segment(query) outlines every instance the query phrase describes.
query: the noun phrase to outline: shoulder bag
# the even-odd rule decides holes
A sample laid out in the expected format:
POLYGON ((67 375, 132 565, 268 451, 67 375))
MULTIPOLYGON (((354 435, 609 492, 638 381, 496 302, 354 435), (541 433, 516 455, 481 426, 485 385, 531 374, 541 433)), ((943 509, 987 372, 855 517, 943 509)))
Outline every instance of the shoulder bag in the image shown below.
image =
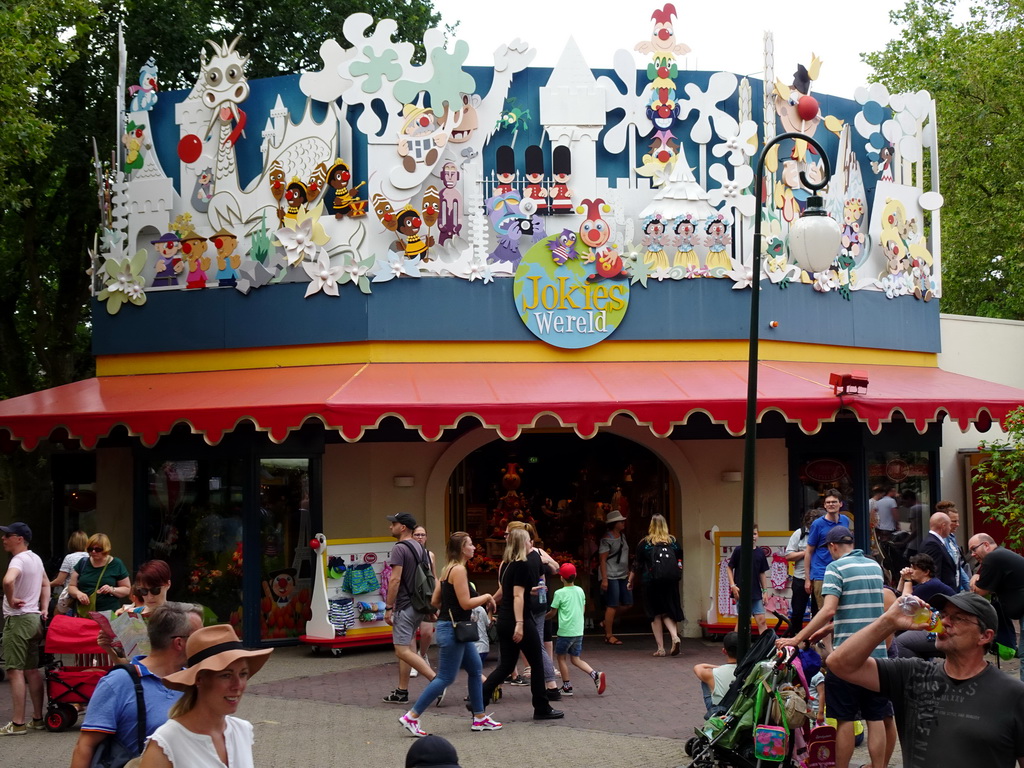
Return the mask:
POLYGON ((136 748, 131 750, 123 746, 114 733, 98 744, 88 768, 124 768, 128 762, 141 755, 144 747, 147 725, 144 695, 141 682, 141 677, 132 664, 114 666, 108 674, 119 669, 125 670, 132 679, 135 690, 137 713, 136 748))
POLYGON ((77 601, 77 615, 82 618, 90 618, 89 613, 97 611, 97 593, 99 588, 102 584, 102 579, 106 570, 113 558, 104 565, 100 573, 93 591, 90 595, 88 604, 84 605, 77 601))

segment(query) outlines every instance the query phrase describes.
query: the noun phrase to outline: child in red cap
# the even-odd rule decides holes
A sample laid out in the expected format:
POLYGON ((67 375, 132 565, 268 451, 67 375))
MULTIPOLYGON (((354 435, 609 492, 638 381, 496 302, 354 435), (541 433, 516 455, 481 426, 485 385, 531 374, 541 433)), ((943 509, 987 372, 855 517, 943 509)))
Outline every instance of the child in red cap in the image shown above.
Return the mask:
POLYGON ((562 696, 572 696, 574 692, 569 677, 569 659, 575 666, 589 675, 594 681, 598 694, 602 694, 606 687, 605 673, 595 671, 591 666, 581 659, 582 641, 586 596, 584 590, 574 584, 577 574, 575 566, 571 563, 563 563, 559 570, 563 587, 554 593, 548 618, 558 615, 558 629, 555 642, 555 652, 563 683, 561 690, 562 696))

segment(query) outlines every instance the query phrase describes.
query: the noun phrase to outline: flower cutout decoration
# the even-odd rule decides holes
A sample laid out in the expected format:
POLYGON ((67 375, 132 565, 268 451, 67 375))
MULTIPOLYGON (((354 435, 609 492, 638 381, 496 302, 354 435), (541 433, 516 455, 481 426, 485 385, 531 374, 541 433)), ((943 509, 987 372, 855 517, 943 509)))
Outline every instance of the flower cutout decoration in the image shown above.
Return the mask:
POLYGON ((365 259, 359 259, 355 252, 345 253, 343 265, 337 281, 340 286, 349 282, 357 286, 362 293, 371 294, 370 279, 366 276, 376 260, 374 256, 370 256, 365 259))
POLYGON ((824 272, 815 273, 813 287, 815 291, 826 293, 839 287, 834 271, 828 270, 824 272))
POLYGON ((115 230, 103 228, 101 235, 101 249, 108 252, 116 250, 117 246, 125 237, 125 233, 119 230, 115 230))
POLYGON ((288 266, 294 266, 308 259, 313 259, 316 253, 317 246, 312 235, 312 221, 308 219, 292 228, 284 226, 275 233, 279 242, 285 249, 286 259, 288 266))
POLYGON ((731 271, 727 272, 725 276, 731 278, 734 282, 732 290, 741 290, 751 287, 753 283, 753 271, 751 267, 744 265, 731 271))
POLYGON ((647 286, 647 281, 652 272, 652 265, 646 262, 644 258, 644 250, 640 245, 629 243, 622 256, 630 281, 630 286, 639 282, 645 289, 647 286))
POLYGON ((470 282, 480 278, 484 284, 493 282, 494 278, 490 265, 475 256, 470 262, 468 269, 468 278, 470 282))
POLYGON ((726 211, 734 208, 740 213, 746 216, 750 216, 754 213, 755 204, 754 195, 742 194, 754 180, 754 172, 747 164, 734 167, 735 174, 731 179, 727 166, 722 164, 712 165, 709 171, 709 176, 720 184, 720 187, 709 190, 708 195, 708 202, 712 205, 718 207, 724 204, 726 211))
POLYGON ((751 156, 756 152, 758 144, 757 133, 757 123, 748 120, 739 125, 737 133, 731 136, 721 143, 715 145, 712 149, 712 154, 719 158, 728 156, 728 162, 734 166, 744 165, 751 156))
POLYGON ((639 136, 647 136, 654 127, 646 113, 647 103, 643 97, 645 91, 642 87, 638 93, 632 92, 636 82, 636 70, 632 54, 627 51, 620 49, 613 56, 613 68, 618 82, 606 76, 598 78, 598 86, 602 87, 606 94, 606 111, 622 110, 623 114, 606 133, 603 139, 603 147, 612 154, 622 153, 626 149, 630 132, 635 130, 639 136))
POLYGON ((338 286, 338 281, 343 272, 343 268, 339 266, 332 266, 330 258, 326 250, 321 248, 315 262, 302 262, 302 267, 310 279, 305 295, 305 299, 321 291, 335 297, 339 295, 338 286))
POLYGON ((373 277, 372 282, 377 283, 386 282, 399 277, 405 276, 417 278, 421 277, 421 258, 417 257, 413 259, 406 259, 403 254, 397 253, 389 255, 386 267, 373 277))
POLYGON ((712 137, 712 121, 719 136, 726 137, 737 133, 739 127, 735 118, 727 112, 719 108, 718 104, 728 99, 735 93, 738 82, 736 75, 726 72, 717 72, 711 76, 706 91, 702 91, 696 83, 688 83, 683 87, 687 97, 678 100, 681 120, 687 118, 692 110, 697 113, 696 121, 690 133, 691 140, 698 144, 708 144, 712 137))
POLYGON ((140 249, 133 257, 120 260, 108 259, 104 266, 106 277, 105 288, 97 295, 97 299, 105 302, 108 313, 112 315, 117 314, 122 304, 129 302, 139 307, 146 302, 145 281, 141 274, 146 264, 148 254, 145 249, 140 249))

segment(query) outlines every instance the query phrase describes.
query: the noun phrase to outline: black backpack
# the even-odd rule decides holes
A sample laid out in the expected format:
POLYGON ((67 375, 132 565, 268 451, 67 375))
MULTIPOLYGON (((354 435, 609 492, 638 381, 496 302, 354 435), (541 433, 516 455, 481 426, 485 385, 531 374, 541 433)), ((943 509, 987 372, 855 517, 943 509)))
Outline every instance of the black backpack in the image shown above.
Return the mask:
POLYGON ((649 571, 651 580, 669 580, 680 581, 682 576, 682 565, 673 548, 667 544, 656 544, 651 547, 649 555, 650 567, 649 571))
POLYGON ((414 544, 406 540, 398 543, 407 544, 418 560, 413 578, 413 585, 410 595, 410 601, 413 608, 418 612, 428 614, 436 613, 436 609, 431 602, 436 583, 436 578, 431 569, 429 555, 427 553, 421 560, 414 544))

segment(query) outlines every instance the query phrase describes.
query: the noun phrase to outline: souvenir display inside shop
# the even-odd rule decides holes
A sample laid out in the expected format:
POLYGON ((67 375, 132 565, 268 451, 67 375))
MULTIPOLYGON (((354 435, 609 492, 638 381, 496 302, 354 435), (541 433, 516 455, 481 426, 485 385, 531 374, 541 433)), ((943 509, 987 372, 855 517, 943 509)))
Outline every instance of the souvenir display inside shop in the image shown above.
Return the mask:
POLYGON ((582 443, 569 434, 525 435, 511 445, 500 440, 479 449, 466 458, 455 475, 464 493, 452 495, 450 528, 467 530, 477 543, 477 554, 469 564, 470 573, 495 575, 505 548, 504 532, 511 521, 532 524, 544 547, 559 563, 572 562, 578 569, 581 585, 596 572, 598 545, 606 530, 605 517, 615 509, 629 520, 625 533, 632 546, 646 534, 651 514, 665 514, 669 506, 667 471, 659 459, 643 447, 617 436, 603 433, 582 443))

